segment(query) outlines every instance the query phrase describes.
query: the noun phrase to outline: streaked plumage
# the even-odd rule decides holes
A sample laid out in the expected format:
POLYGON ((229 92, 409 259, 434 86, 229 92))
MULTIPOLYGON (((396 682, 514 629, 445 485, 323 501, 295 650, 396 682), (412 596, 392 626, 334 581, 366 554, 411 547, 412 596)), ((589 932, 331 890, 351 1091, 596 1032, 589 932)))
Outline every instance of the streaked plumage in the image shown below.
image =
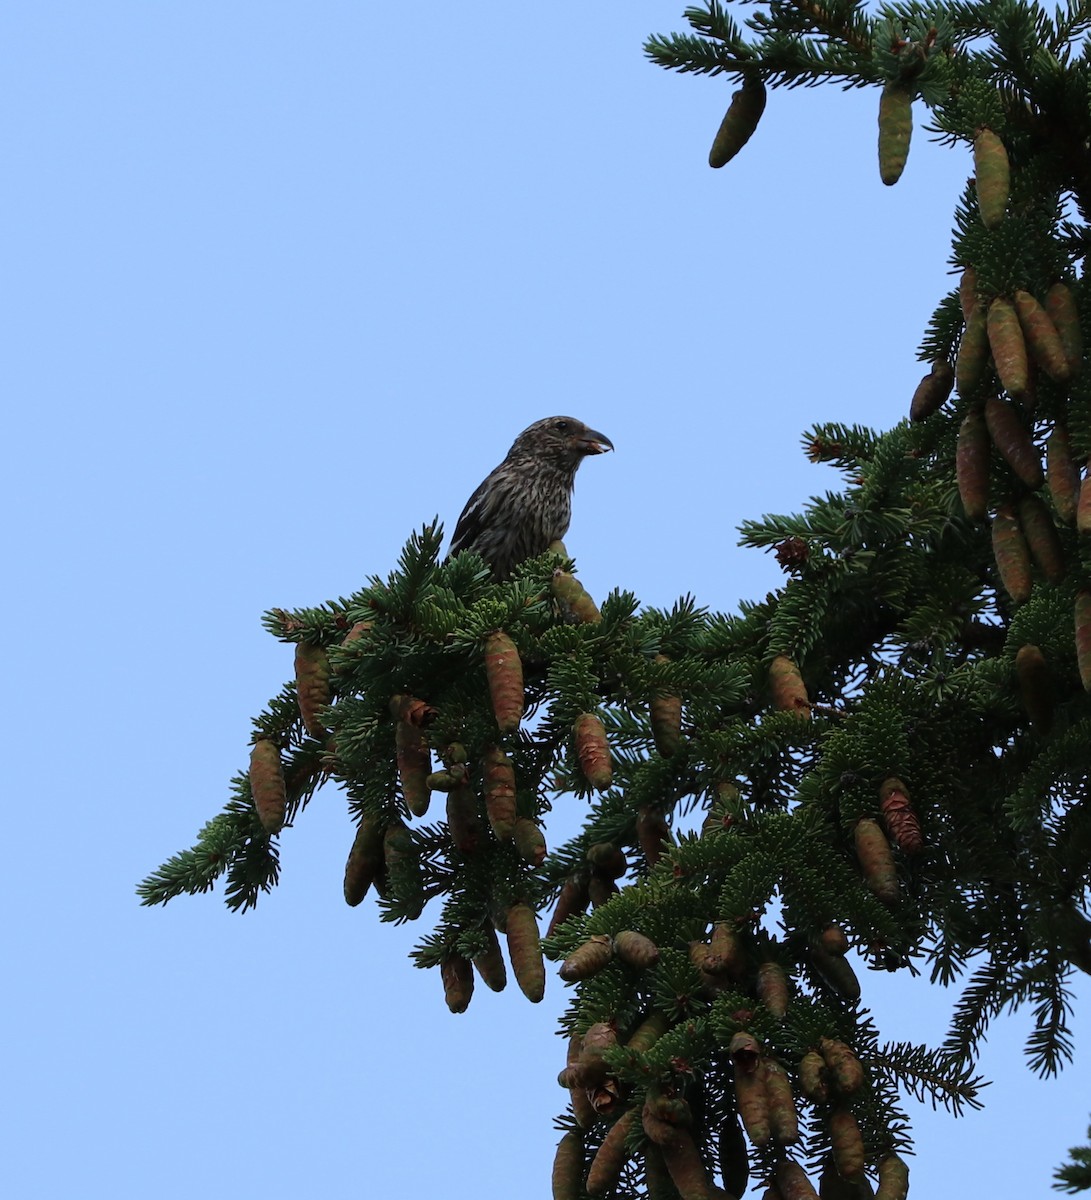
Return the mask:
POLYGON ((516 563, 543 553, 552 541, 564 537, 571 519, 571 497, 576 472, 584 457, 614 449, 611 440, 572 417, 557 416, 536 421, 517 437, 503 462, 489 474, 470 497, 456 525, 452 539, 450 554, 471 549, 488 562, 496 579, 507 579, 516 563))

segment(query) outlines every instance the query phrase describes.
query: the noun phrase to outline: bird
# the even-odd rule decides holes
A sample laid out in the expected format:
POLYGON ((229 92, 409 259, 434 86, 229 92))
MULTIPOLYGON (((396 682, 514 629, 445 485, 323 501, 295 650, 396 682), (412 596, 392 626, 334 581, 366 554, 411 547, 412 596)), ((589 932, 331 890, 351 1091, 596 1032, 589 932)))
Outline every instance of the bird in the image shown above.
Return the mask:
POLYGON ((555 416, 538 420, 518 435, 504 460, 487 476, 472 494, 455 525, 449 555, 471 550, 485 560, 496 580, 508 579, 517 563, 546 552, 551 542, 562 538, 570 526, 571 500, 576 471, 585 457, 615 449, 611 440, 573 417, 555 416))

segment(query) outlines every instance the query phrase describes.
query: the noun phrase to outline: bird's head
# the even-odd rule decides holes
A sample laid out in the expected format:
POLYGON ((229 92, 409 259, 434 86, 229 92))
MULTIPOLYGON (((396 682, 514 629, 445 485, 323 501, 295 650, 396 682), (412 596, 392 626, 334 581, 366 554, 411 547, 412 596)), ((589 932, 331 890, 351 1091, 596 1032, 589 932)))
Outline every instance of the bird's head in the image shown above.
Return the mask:
POLYGON ((614 449, 611 440, 573 417, 555 416, 536 421, 516 438, 508 457, 532 457, 540 461, 550 461, 575 469, 584 457, 614 449))

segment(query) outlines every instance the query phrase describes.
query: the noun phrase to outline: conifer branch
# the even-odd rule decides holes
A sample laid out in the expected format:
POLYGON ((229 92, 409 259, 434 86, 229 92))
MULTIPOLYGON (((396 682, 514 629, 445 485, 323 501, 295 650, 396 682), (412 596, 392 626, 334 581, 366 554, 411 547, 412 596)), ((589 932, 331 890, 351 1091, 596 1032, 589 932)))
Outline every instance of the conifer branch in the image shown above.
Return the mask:
POLYGON ((829 39, 843 42, 864 58, 870 57, 872 41, 870 23, 861 5, 853 0, 838 0, 832 3, 823 4, 815 0, 789 0, 790 4, 800 13, 809 28, 829 39))
POLYGON ((258 890, 267 890, 277 882, 277 854, 259 822, 249 795, 249 783, 243 775, 233 781, 235 795, 222 812, 203 827, 193 848, 174 855, 143 881, 137 889, 143 905, 164 904, 181 894, 200 894, 211 890, 224 872, 229 871, 230 890, 228 906, 236 910, 252 907, 258 890))
MULTIPOLYGON (((1055 1190, 1064 1191, 1074 1194, 1080 1191, 1091 1190, 1091 1144, 1070 1148, 1069 1153, 1071 1161, 1054 1171, 1055 1181, 1053 1185, 1055 1190)), ((1089 1143, 1091 1143, 1091 1126, 1088 1130, 1089 1143)))
POLYGON ((966 1107, 979 1110, 984 1106, 977 1093, 988 1084, 982 1078, 971 1073, 972 1068, 963 1061, 947 1057, 943 1052, 931 1050, 923 1046, 901 1042, 886 1044, 870 1055, 869 1061, 874 1067, 887 1073, 920 1102, 929 1101, 934 1109, 941 1105, 958 1117, 966 1107))
POLYGON ((749 58, 735 50, 706 38, 683 34, 674 34, 667 36, 652 34, 645 43, 645 52, 648 58, 657 65, 683 73, 692 73, 714 75, 730 72, 739 73, 749 64, 749 58))
POLYGON ((1072 1013, 1071 994, 1051 969, 1045 977, 1030 982, 1027 989, 1036 1001, 1033 1011, 1035 1026, 1028 1038, 1026 1050, 1030 1067, 1041 1077, 1055 1075, 1065 1063, 1071 1062, 1074 1050, 1068 1020, 1072 1013))

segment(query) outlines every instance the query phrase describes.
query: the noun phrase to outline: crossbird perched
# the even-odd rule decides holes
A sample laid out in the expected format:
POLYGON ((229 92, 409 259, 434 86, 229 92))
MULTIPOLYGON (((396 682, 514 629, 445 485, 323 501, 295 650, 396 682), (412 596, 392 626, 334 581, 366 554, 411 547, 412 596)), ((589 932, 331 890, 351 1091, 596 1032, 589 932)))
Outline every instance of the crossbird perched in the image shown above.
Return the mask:
POLYGON ((614 449, 611 440, 573 417, 557 416, 539 420, 520 433, 502 463, 496 467, 474 491, 456 524, 450 550, 452 555, 465 550, 476 552, 488 563, 495 579, 508 579, 514 566, 525 559, 544 553, 552 542, 565 536, 571 520, 571 498, 577 469, 586 456, 614 449))

